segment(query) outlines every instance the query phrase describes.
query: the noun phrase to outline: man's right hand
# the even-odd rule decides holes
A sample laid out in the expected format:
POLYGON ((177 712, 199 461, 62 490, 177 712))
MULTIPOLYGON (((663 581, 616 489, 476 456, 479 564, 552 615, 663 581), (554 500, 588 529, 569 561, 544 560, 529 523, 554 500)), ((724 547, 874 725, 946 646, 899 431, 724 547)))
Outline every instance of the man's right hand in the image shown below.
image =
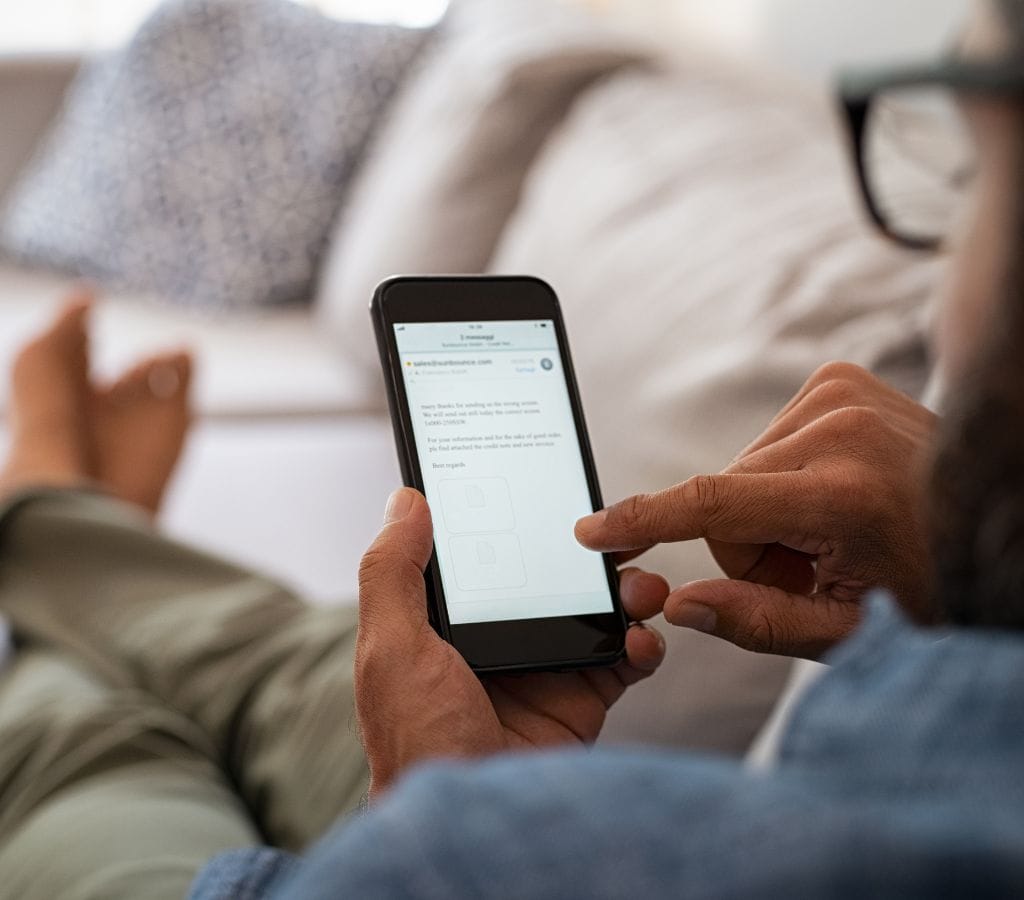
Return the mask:
POLYGON ((856 365, 833 363, 819 369, 761 435, 720 475, 695 477, 662 492, 632 497, 577 523, 577 538, 588 548, 632 558, 658 544, 704 538, 729 580, 698 581, 675 590, 665 601, 667 621, 710 633, 755 651, 816 658, 847 635, 859 621, 861 597, 873 588, 889 588, 916 617, 927 618, 927 564, 923 520, 924 487, 936 416, 856 365))

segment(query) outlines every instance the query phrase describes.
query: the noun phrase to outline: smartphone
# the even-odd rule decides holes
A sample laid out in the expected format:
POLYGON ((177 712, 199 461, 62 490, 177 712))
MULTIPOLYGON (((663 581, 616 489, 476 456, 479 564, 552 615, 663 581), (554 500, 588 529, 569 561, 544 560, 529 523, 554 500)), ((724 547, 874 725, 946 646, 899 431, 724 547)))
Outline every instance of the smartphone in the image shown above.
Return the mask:
POLYGON ((575 520, 603 507, 557 296, 547 283, 533 277, 392 277, 377 288, 371 306, 404 482, 425 494, 433 515, 434 553, 425 576, 432 625, 480 673, 564 670, 615 665, 624 655, 627 623, 620 601, 616 568, 611 558, 584 549, 574 538, 575 520))

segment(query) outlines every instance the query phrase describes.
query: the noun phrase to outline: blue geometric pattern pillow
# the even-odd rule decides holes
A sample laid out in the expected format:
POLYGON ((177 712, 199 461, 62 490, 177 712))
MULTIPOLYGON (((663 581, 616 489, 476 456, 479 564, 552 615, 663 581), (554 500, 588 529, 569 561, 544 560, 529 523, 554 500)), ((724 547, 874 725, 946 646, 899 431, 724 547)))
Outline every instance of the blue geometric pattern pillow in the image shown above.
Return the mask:
POLYGON ((171 0, 157 11, 126 48, 87 67, 71 90, 60 121, 20 184, 0 225, 0 247, 22 261, 86 277, 107 286, 149 292, 182 305, 219 309, 288 303, 307 299, 335 217, 371 132, 426 36, 422 30, 334 21, 286 0, 171 0))

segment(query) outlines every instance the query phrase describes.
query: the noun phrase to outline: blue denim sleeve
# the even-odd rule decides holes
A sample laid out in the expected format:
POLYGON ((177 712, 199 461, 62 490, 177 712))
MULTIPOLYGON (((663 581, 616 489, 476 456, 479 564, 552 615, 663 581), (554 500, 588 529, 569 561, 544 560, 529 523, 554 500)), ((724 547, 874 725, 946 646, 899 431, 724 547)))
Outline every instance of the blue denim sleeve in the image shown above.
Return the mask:
POLYGON ((410 776, 381 806, 333 831, 271 894, 277 900, 335 900, 366 897, 426 900, 527 897, 537 900, 723 898, 777 897, 852 900, 866 897, 1011 896, 1024 864, 1007 865, 1005 840, 994 840, 991 808, 961 804, 955 794, 876 795, 864 797, 830 790, 827 784, 786 773, 754 774, 733 763, 651 754, 597 752, 500 759, 478 767, 435 766, 410 776))
MULTIPOLYGON (((556 898, 621 896, 624 891, 656 898, 653 888, 677 865, 676 848, 682 841, 679 812, 658 783, 667 758, 578 754, 506 758, 471 768, 449 764, 431 766, 409 776, 379 807, 331 832, 274 894, 275 900, 323 900, 345 897, 405 898, 506 897, 556 898)), ((726 777, 722 766, 700 765, 705 780, 726 777)), ((689 815, 701 817, 700 798, 695 795, 689 815)), ((741 777, 731 766, 729 775, 741 777)))
POLYGON ((264 848, 246 848, 225 852, 213 858, 199 874, 191 886, 187 900, 265 900, 273 882, 281 877, 288 869, 296 864, 296 858, 279 850, 264 848))
POLYGON ((1024 668, 1024 641, 1012 634, 921 632, 903 621, 889 603, 873 602, 869 621, 833 659, 833 671, 810 692, 791 722, 778 768, 753 772, 734 762, 648 752, 581 751, 500 757, 483 764, 439 764, 410 774, 379 806, 340 825, 269 891, 274 900, 529 898, 535 900, 787 897, 841 900, 881 897, 1019 897, 1024 880, 1024 782, 1019 773, 1024 751, 1024 708, 1013 690, 1024 668))

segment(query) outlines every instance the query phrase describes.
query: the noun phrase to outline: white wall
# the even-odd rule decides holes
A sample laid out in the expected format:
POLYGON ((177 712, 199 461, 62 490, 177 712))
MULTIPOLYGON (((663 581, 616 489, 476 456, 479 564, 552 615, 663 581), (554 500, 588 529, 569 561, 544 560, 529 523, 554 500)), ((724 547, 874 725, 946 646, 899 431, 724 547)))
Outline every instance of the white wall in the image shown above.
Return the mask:
POLYGON ((946 47, 969 12, 970 0, 596 0, 595 5, 613 9, 660 28, 669 23, 719 42, 742 53, 761 52, 784 64, 820 75, 841 66, 903 60, 934 55, 946 47))
MULTIPOLYGON (((0 54, 43 52, 77 52, 116 45, 126 40, 161 0, 4 0, 0 1, 0 54)), ((415 25, 431 24, 443 14, 447 0, 295 0, 335 16, 368 21, 392 21, 415 25)))
POLYGON ((826 2, 822 0, 761 0, 758 12, 758 28, 766 45, 801 67, 821 72, 841 65, 886 62, 934 56, 949 48, 969 14, 970 0, 847 0, 843 2, 826 2))

